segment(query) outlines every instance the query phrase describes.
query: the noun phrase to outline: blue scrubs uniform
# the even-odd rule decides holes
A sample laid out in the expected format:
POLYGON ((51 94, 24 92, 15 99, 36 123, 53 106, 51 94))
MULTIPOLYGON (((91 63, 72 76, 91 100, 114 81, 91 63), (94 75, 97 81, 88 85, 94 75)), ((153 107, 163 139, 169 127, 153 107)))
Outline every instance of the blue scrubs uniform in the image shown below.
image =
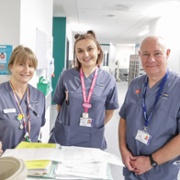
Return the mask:
MULTIPOLYGON (((132 81, 129 87, 124 103, 121 108, 119 114, 122 118, 126 120, 126 138, 127 146, 134 156, 144 155, 147 156, 153 153, 162 147, 167 143, 174 137, 179 134, 180 130, 180 76, 170 71, 166 82, 160 97, 156 105, 155 110, 149 122, 148 132, 152 137, 150 140, 149 145, 144 144, 135 139, 138 130, 142 130, 144 124, 144 120, 142 106, 142 96, 143 89, 147 76, 145 75, 139 77, 132 81)), ((123 169, 123 174, 126 180, 155 180, 153 179, 173 180, 177 179, 177 175, 179 171, 179 167, 171 164, 179 158, 179 157, 168 162, 158 166, 143 174, 137 176, 126 168, 123 169)), ((151 88, 147 88, 145 101, 147 109, 148 116, 152 109, 154 103, 157 90, 161 81, 151 88)))
MULTIPOLYGON (((20 142, 24 140, 25 131, 24 127, 23 129, 19 129, 20 123, 17 119, 18 114, 20 114, 20 111, 14 97, 13 91, 11 87, 9 82, 5 82, 5 83, 0 84, 0 93, 1 91, 0 100, 0 141, 2 141, 2 145, 3 145, 2 149, 5 151, 6 149, 15 148, 20 142)), ((28 86, 30 94, 30 104, 33 109, 34 109, 38 116, 35 115, 31 109, 29 110, 31 127, 30 136, 32 142, 37 142, 41 126, 45 125, 45 98, 42 92, 41 92, 29 84, 28 86)), ((28 110, 27 101, 27 94, 26 92, 23 98, 20 103, 22 109, 24 114, 27 115, 28 110)))
MULTIPOLYGON (((58 114, 49 142, 56 143, 63 145, 69 146, 92 147, 96 148, 105 149, 106 147, 106 142, 104 136, 104 128, 105 110, 113 110, 119 108, 118 102, 116 82, 114 77, 108 73, 101 69, 98 70, 98 74, 93 93, 90 102, 92 106, 89 110, 89 117, 93 120, 92 127, 85 127, 79 125, 84 109, 82 106, 83 102, 82 89, 79 71, 73 68, 64 71, 61 75, 57 84, 53 99, 54 102, 62 106, 60 111, 58 114), (69 91, 68 105, 66 102, 65 98, 65 91, 69 91)), ((93 72, 88 78, 84 77, 85 84, 86 88, 86 95, 88 95, 89 91, 94 76, 93 72)))

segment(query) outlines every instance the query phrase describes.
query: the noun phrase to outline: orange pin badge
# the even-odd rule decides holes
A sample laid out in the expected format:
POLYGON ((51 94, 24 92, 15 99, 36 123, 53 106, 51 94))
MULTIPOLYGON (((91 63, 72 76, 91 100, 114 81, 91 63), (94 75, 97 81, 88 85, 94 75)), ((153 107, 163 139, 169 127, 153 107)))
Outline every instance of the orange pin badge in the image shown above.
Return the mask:
POLYGON ((140 92, 140 90, 138 89, 134 92, 137 94, 141 93, 140 92))

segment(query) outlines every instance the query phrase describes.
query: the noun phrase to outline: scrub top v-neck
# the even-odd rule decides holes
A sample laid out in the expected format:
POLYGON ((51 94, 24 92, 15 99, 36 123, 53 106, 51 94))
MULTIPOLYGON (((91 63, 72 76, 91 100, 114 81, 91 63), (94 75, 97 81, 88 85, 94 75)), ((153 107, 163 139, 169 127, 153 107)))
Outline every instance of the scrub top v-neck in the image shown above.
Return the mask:
MULTIPOLYGON (((116 82, 114 77, 102 69, 98 69, 98 74, 95 85, 93 91, 90 103, 91 103, 92 107, 88 109, 89 117, 93 119, 92 127, 83 127, 79 125, 81 116, 84 111, 83 103, 83 97, 81 81, 80 76, 80 72, 74 68, 63 71, 61 75, 57 84, 55 92, 53 97, 53 101, 57 104, 61 105, 61 109, 58 114, 54 128, 51 135, 50 142, 54 142, 58 143, 62 145, 89 147, 94 147, 102 149, 105 149, 107 145, 104 136, 104 126, 105 110, 113 110, 119 108, 118 102, 116 82), (68 92, 68 103, 65 102, 67 90, 68 92)), ((95 71, 88 77, 84 77, 84 81, 86 89, 86 94, 88 94, 92 83, 95 71)))

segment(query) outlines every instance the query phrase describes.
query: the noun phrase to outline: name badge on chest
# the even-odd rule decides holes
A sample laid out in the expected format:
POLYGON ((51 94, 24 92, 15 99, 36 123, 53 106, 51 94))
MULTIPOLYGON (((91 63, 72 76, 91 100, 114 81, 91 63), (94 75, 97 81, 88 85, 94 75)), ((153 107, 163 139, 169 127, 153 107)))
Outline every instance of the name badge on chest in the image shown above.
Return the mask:
POLYGON ((142 130, 138 130, 137 134, 136 135, 135 139, 147 145, 149 145, 150 141, 150 139, 153 137, 145 131, 142 130))
POLYGON ((6 113, 15 113, 16 111, 16 109, 15 108, 12 108, 8 109, 3 109, 3 112, 6 113))
POLYGON ((83 113, 81 118, 80 119, 80 124, 78 125, 88 127, 92 127, 92 119, 88 117, 88 113, 83 113))

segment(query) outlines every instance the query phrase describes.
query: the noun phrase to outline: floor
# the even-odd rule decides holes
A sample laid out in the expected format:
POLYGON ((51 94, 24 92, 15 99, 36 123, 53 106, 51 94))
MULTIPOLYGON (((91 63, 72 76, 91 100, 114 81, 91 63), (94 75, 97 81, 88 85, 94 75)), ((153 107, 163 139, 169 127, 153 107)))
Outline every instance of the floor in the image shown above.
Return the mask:
MULTIPOLYGON (((115 110, 113 117, 110 121, 106 126, 105 135, 108 147, 106 151, 110 153, 114 154, 120 157, 119 147, 118 142, 118 128, 119 120, 120 118, 118 112, 119 114, 119 109, 117 110, 115 110)), ((128 82, 126 81, 120 81, 122 82, 117 82, 118 91, 119 105, 121 106, 124 100, 125 96, 128 86, 128 82)), ((122 167, 114 165, 111 165, 111 173, 112 171, 113 180, 123 180, 122 169, 122 167)))
MULTIPOLYGON (((106 125, 105 135, 108 146, 107 150, 106 151, 113 154, 118 155, 116 156, 120 157, 120 155, 118 143, 118 130, 119 118, 119 114, 118 116, 119 109, 115 111, 113 117, 110 122, 106 125)), ((128 82, 126 81, 120 81, 122 82, 117 82, 118 90, 119 105, 121 106, 124 100, 125 96, 128 86, 128 82)), ((113 180, 122 180, 124 179, 122 175, 122 167, 114 165, 110 165, 111 169, 113 180)), ((56 112, 55 106, 54 105, 51 109, 52 118, 50 119, 54 121, 55 120, 56 112)), ((178 180, 180 180, 180 174, 178 177, 178 180)), ((53 123, 52 121, 51 125, 51 127, 53 123)))

